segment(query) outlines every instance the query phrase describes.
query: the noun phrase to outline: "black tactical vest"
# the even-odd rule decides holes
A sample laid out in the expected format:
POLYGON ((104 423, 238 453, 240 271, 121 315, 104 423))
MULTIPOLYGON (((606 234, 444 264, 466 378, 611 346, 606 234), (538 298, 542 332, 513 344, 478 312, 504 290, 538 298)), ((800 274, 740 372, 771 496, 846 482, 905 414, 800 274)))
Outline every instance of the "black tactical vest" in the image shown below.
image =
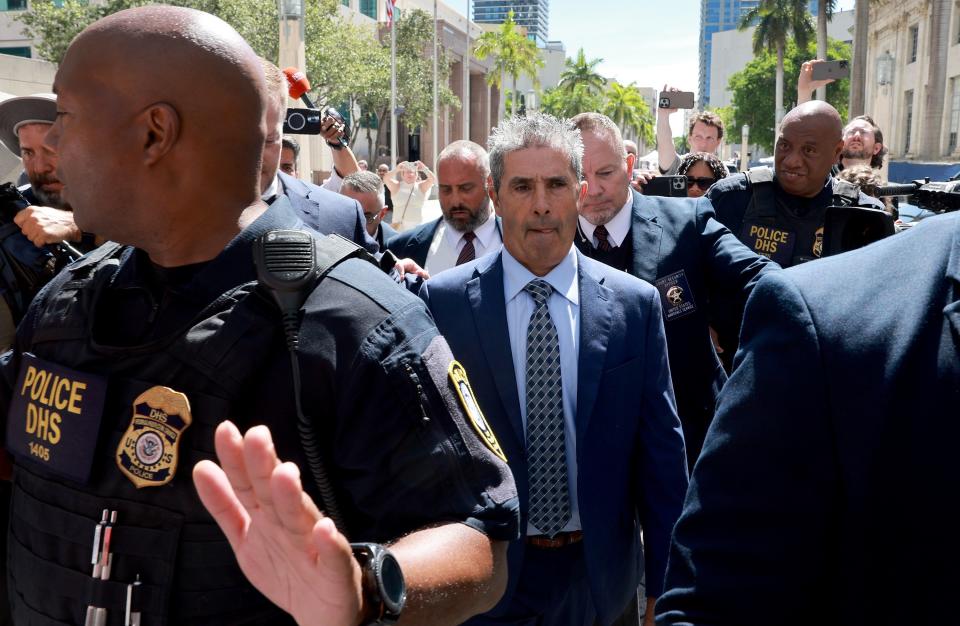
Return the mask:
MULTIPOLYGON (((827 206, 815 208, 802 217, 795 215, 776 198, 773 179, 773 170, 767 167, 751 168, 745 175, 752 193, 738 236, 743 243, 759 254, 772 259, 785 268, 800 263, 820 258, 822 252, 824 224, 827 206)), ((859 188, 851 183, 833 178, 833 196, 830 204, 834 206, 855 206, 859 200, 859 188)))
MULTIPOLYGON (((93 434, 95 453, 87 480, 67 479, 40 464, 18 459, 14 474, 8 569, 13 618, 16 625, 83 624, 88 605, 108 608, 108 625, 123 624, 127 587, 138 575, 143 626, 202 624, 287 624, 293 621, 256 591, 244 577, 224 536, 199 501, 191 479, 192 468, 200 459, 215 459, 213 433, 218 424, 243 412, 239 403, 245 386, 265 364, 284 362, 285 346, 274 305, 250 282, 222 295, 198 314, 185 333, 141 346, 122 348, 97 345, 91 335, 94 301, 115 272, 122 248, 109 243, 67 270, 71 275, 61 289, 41 296, 31 348, 37 369, 63 367, 75 372, 109 372, 98 434, 93 434), (143 393, 158 386, 173 388, 189 398, 190 425, 180 430, 174 458, 158 461, 159 472, 146 472, 148 479, 174 475, 166 485, 137 487, 120 465, 135 473, 141 472, 130 460, 134 454, 151 455, 165 436, 177 437, 176 416, 159 415, 167 424, 155 424, 153 441, 133 436, 134 414, 141 423, 153 419, 154 408, 134 405, 143 393), (117 512, 117 522, 112 531, 112 569, 109 581, 93 581, 91 559, 94 531, 104 509, 117 512)), ((49 390, 35 395, 52 405, 70 406, 68 392, 56 396, 49 390)), ((289 394, 291 389, 278 389, 277 394, 289 394)), ((260 417, 273 428, 269 415, 260 417)), ((13 389, 14 401, 23 389, 13 389)))

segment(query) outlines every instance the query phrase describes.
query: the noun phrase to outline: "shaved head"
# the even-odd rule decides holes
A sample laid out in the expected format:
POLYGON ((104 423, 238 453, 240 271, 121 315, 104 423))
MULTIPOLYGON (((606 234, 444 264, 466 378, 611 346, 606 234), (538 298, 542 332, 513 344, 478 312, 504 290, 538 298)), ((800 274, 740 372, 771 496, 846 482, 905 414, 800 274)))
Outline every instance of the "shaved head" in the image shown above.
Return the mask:
POLYGON ((815 197, 824 189, 832 168, 837 162, 843 147, 842 130, 843 125, 839 113, 829 103, 813 100, 800 105, 789 112, 782 120, 775 150, 775 168, 777 181, 787 193, 801 197, 815 197))
POLYGON ((78 225, 84 230, 145 249, 152 256, 166 257, 171 248, 205 248, 215 239, 225 245, 238 231, 223 226, 237 220, 258 198, 258 174, 266 130, 264 116, 267 94, 259 58, 230 26, 213 15, 191 9, 165 6, 149 6, 117 12, 91 25, 73 40, 60 66, 53 86, 58 95, 58 119, 46 140, 60 152, 60 177, 65 185, 64 198, 73 205, 78 225), (201 196, 199 191, 215 182, 217 193, 201 196))

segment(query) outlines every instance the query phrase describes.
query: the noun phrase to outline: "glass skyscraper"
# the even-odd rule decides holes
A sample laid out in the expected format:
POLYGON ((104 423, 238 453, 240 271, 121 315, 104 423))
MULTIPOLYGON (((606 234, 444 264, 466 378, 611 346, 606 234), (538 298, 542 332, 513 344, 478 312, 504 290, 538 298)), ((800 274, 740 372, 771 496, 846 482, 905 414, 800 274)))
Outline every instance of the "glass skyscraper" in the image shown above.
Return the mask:
MULTIPOLYGON (((745 13, 759 4, 760 0, 701 0, 700 48, 699 55, 699 95, 701 109, 709 104, 710 86, 711 44, 711 37, 716 32, 736 29, 745 13)), ((817 0, 810 0, 810 11, 814 16, 817 11, 817 0)))
POLYGON ((528 37, 537 43, 541 47, 545 46, 548 39, 548 28, 549 4, 548 0, 474 0, 473 9, 473 21, 478 23, 499 24, 505 22, 509 11, 513 9, 515 22, 527 29, 528 37))

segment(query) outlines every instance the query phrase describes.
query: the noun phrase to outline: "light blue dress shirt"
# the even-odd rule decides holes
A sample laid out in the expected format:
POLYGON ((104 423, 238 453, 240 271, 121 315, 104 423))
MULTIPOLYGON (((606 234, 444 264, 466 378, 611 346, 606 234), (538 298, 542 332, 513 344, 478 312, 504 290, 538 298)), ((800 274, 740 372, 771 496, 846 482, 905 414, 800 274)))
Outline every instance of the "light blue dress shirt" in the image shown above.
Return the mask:
MULTIPOLYGON (((575 419, 577 402, 579 336, 580 317, 577 251, 571 246, 570 252, 555 268, 542 278, 554 288, 547 305, 558 334, 561 369, 567 473, 572 518, 562 532, 581 530, 578 504, 575 419)), ((523 289, 531 281, 539 278, 518 262, 504 247, 502 253, 506 315, 522 420, 526 432, 526 362, 527 332, 530 319, 535 307, 534 298, 523 289)), ((538 535, 543 533, 528 523, 527 535, 538 535)))

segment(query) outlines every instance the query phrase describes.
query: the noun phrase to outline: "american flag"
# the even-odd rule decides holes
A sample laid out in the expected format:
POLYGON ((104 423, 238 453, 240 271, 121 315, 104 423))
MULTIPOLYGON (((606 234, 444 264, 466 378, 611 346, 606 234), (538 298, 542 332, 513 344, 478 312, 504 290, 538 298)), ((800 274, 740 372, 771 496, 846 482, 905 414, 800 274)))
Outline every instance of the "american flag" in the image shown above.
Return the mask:
POLYGON ((388 28, 392 26, 394 10, 395 5, 393 0, 386 0, 386 6, 387 20, 388 28))

